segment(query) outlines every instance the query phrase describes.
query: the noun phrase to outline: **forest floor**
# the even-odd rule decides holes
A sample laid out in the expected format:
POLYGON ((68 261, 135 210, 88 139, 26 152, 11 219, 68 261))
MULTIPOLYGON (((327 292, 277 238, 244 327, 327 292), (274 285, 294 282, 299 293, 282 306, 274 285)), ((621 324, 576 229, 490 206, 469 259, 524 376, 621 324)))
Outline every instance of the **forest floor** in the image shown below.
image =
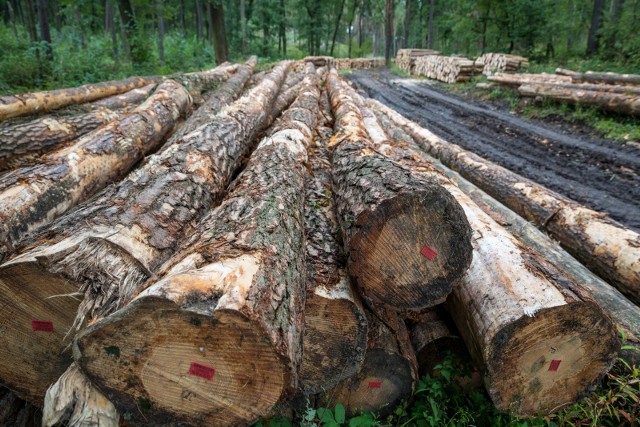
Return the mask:
POLYGON ((505 167, 593 209, 607 213, 614 219, 640 232, 640 144, 631 142, 624 144, 598 136, 598 132, 585 125, 570 124, 556 117, 541 119, 525 119, 512 112, 505 102, 490 102, 471 95, 462 96, 449 93, 433 82, 395 75, 389 69, 357 70, 346 76, 369 96, 391 107, 444 139, 505 167))

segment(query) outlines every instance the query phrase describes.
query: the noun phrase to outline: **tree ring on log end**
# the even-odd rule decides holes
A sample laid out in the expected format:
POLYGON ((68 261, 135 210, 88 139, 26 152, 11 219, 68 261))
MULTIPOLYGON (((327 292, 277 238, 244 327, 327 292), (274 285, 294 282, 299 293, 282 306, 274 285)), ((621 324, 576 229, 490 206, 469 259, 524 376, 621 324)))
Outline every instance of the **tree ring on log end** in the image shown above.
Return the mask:
POLYGON ((536 312, 534 316, 524 316, 499 331, 493 339, 487 362, 488 370, 485 383, 497 408, 518 415, 546 414, 555 411, 565 404, 575 401, 610 368, 614 361, 619 344, 615 327, 594 303, 580 302, 549 308, 536 312))
POLYGON ((233 426, 253 421, 265 415, 281 397, 287 380, 284 365, 275 352, 270 340, 261 334, 259 325, 233 310, 216 310, 210 316, 182 309, 162 298, 150 296, 137 299, 119 312, 99 323, 99 328, 90 327, 78 337, 74 350, 76 358, 90 378, 98 380, 101 387, 123 415, 128 414, 136 420, 147 423, 165 423, 173 418, 187 420, 196 425, 216 425, 233 426))
POLYGON ((429 191, 404 193, 384 201, 373 211, 366 211, 357 218, 358 230, 350 241, 350 274, 354 276, 364 296, 371 301, 406 309, 421 309, 441 303, 451 291, 451 284, 463 276, 472 259, 471 229, 462 208, 448 192, 441 187, 433 186, 429 191))
POLYGON ((75 287, 60 275, 50 274, 35 258, 15 264, 9 264, 0 269, 0 361, 0 377, 15 391, 21 396, 37 404, 42 404, 47 388, 65 371, 72 361, 71 352, 68 347, 73 337, 69 332, 79 303, 75 287))

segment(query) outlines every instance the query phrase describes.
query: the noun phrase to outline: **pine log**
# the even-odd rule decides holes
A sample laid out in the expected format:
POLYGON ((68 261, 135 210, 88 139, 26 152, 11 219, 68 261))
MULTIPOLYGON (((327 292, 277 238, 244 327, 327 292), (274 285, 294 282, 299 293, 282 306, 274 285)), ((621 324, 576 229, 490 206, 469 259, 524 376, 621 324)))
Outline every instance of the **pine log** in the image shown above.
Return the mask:
POLYGON ((499 73, 486 77, 490 82, 494 82, 508 86, 516 86, 518 87, 524 84, 570 84, 572 81, 570 77, 560 75, 543 73, 539 74, 514 74, 499 73))
MULTIPOLYGON (((248 64, 229 80, 219 94, 215 93, 203 108, 211 113, 207 123, 182 136, 174 135, 162 152, 150 157, 145 164, 117 185, 108 188, 91 201, 66 215, 32 239, 18 256, 0 267, 0 303, 18 307, 0 314, 0 324, 6 324, 24 337, 19 340, 1 339, 0 355, 14 363, 0 368, 0 377, 29 399, 40 403, 47 387, 61 375, 70 363, 70 353, 66 350, 76 330, 83 325, 86 316, 101 317, 118 309, 144 288, 145 282, 180 246, 181 238, 192 233, 200 219, 219 201, 243 154, 247 152, 261 127, 266 123, 268 110, 286 74, 287 64, 283 63, 259 86, 246 96, 216 115, 217 111, 238 94, 251 73, 252 65, 248 64), (53 333, 30 332, 32 319, 51 322, 53 333), (24 348, 29 348, 30 358, 24 358, 24 348)), ((206 121, 206 117, 196 112, 192 117, 193 122, 206 121)))
POLYGON ((584 285, 599 305, 612 319, 620 330, 624 342, 619 356, 631 365, 640 366, 640 308, 625 297, 616 289, 591 272, 546 235, 526 220, 493 198, 457 173, 438 162, 437 167, 441 168, 478 206, 525 245, 543 255, 547 259, 556 265, 562 266, 563 272, 573 280, 584 285))
POLYGON ((179 73, 173 74, 163 77, 163 79, 170 79, 178 82, 189 91, 190 95, 195 97, 205 92, 216 89, 219 84, 227 79, 241 67, 237 64, 231 64, 226 62, 213 69, 205 71, 188 73, 179 73))
POLYGON ((443 301, 451 290, 451 284, 463 275, 471 259, 470 228, 462 210, 453 197, 439 185, 426 181, 409 170, 377 153, 364 127, 362 115, 353 100, 354 92, 333 70, 329 73, 327 84, 335 117, 335 133, 330 144, 334 147, 332 163, 333 185, 340 224, 344 236, 345 252, 349 254, 348 261, 349 274, 353 277, 363 296, 373 304, 388 304, 399 309, 417 309, 432 306, 443 301))
MULTIPOLYGON (((474 253, 470 268, 447 300, 447 306, 476 364, 481 370, 487 390, 497 408, 520 416, 552 413, 560 406, 573 402, 589 391, 613 365, 620 347, 620 341, 613 322, 592 298, 584 284, 576 281, 538 253, 523 245, 481 209, 455 185, 449 184, 447 188, 462 206, 474 232, 474 253)), ((408 135, 401 140, 407 147, 397 144, 398 156, 403 152, 407 162, 415 162, 416 168, 431 161, 414 146, 413 154, 409 150, 412 138, 408 135)))
POLYGON ((587 208, 536 183, 461 148, 443 140, 427 130, 408 120, 382 104, 374 100, 369 100, 371 106, 380 110, 410 134, 431 154, 516 212, 548 233, 588 268, 613 285, 635 303, 640 304, 640 235, 634 231, 611 219, 606 215, 587 208))
POLYGON ((49 223, 70 208, 104 187, 110 182, 123 176, 147 153, 157 148, 163 139, 190 104, 190 97, 183 87, 173 81, 168 80, 159 85, 154 94, 145 102, 118 121, 110 123, 82 137, 70 145, 44 156, 40 164, 15 170, 0 176, 0 259, 13 252, 15 246, 26 235, 49 223))
MULTIPOLYGON (((344 257, 338 222, 335 216, 335 205, 331 188, 331 171, 327 143, 332 129, 317 127, 320 134, 317 144, 309 148, 309 159, 311 170, 306 182, 305 225, 307 265, 307 279, 303 346, 304 350, 300 374, 301 388, 306 395, 318 393, 332 387, 355 374, 360 368, 364 359, 367 341, 367 326, 364 310, 356 291, 353 289, 344 267, 344 257)), ((322 115, 319 121, 325 121, 322 115)))
MULTIPOLYGON (((553 83, 549 84, 543 83, 533 83, 520 86, 521 87, 527 86, 535 88, 541 86, 549 86, 555 89, 588 91, 603 92, 631 95, 640 95, 640 87, 628 86, 621 86, 601 84, 575 83, 564 83, 553 83)), ((526 96, 526 95, 522 93, 520 94, 526 96)))
POLYGON ((236 425, 247 424, 266 414, 286 392, 295 391, 301 350, 305 282, 303 211, 306 152, 317 117, 319 90, 315 71, 311 64, 298 98, 258 146, 245 169, 238 177, 224 201, 205 218, 185 248, 159 270, 167 273, 121 310, 84 330, 74 342, 74 356, 82 371, 107 395, 124 417, 149 423, 173 421, 194 424, 236 425))
POLYGON ((43 415, 42 426, 49 427, 61 424, 70 427, 97 426, 102 427, 119 427, 120 417, 112 403, 93 386, 79 370, 74 362, 53 386, 49 388, 46 394, 43 415), (69 418, 72 422, 66 422, 69 418))
POLYGON ((123 93, 135 88, 142 87, 152 83, 160 81, 160 77, 131 77, 125 80, 97 83, 71 88, 0 97, 0 121, 14 117, 49 111, 72 104, 79 104, 96 100, 110 96, 123 93))
POLYGON ((561 68, 556 68, 555 73, 556 74, 561 76, 565 76, 572 77, 579 75, 581 73, 574 71, 570 70, 561 68))
POLYGON ((157 84, 153 83, 140 88, 133 89, 121 94, 108 97, 86 104, 81 104, 93 109, 99 108, 114 109, 119 109, 137 105, 142 102, 152 93, 157 84))
POLYGON ((519 86, 518 91, 521 96, 533 97, 540 96, 556 101, 577 105, 583 105, 594 106, 602 109, 620 114, 640 116, 640 94, 635 94, 615 93, 567 88, 552 85, 532 84, 528 84, 519 86))
POLYGON ((588 71, 584 73, 578 73, 577 75, 573 75, 572 78, 575 81, 621 85, 632 85, 636 86, 640 85, 640 74, 621 74, 609 72, 598 72, 588 71))
POLYGON ((406 327, 398 315, 390 311, 383 311, 378 315, 366 310, 366 314, 368 326, 367 348, 363 365, 357 374, 324 393, 324 398, 327 402, 329 407, 334 407, 338 403, 343 404, 348 414, 353 415, 362 412, 374 412, 382 418, 390 413, 400 404, 410 398, 415 390, 418 381, 417 364, 415 356, 406 327))

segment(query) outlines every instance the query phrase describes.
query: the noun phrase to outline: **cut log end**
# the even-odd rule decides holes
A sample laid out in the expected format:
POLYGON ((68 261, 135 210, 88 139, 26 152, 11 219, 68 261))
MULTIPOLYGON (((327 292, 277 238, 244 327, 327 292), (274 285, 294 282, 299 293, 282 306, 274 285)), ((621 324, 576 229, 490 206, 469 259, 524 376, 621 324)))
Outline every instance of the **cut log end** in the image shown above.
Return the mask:
POLYGON ((544 309, 531 316, 525 316, 502 330, 494 337, 488 356, 488 365, 485 380, 488 389, 497 408, 517 415, 544 414, 554 412, 564 405, 579 399, 614 363, 618 346, 614 326, 595 304, 580 302, 544 309))
MULTIPOLYGON (((287 382, 284 366, 272 347, 269 338, 258 332, 260 328, 243 315, 231 310, 218 310, 209 315, 183 309, 163 299, 151 296, 138 299, 92 333, 90 328, 78 338, 76 351, 79 356, 79 363, 91 378, 99 378, 105 392, 123 414, 145 422, 164 422, 176 418, 197 423, 213 423, 220 425, 239 425, 262 417, 280 399, 287 382)), ((218 296, 210 295, 213 300, 218 296)))
POLYGON ((406 359, 397 354, 392 354, 380 349, 371 349, 366 354, 365 361, 359 373, 355 376, 339 385, 330 392, 330 406, 341 403, 347 408, 351 414, 374 411, 382 415, 390 412, 413 392, 414 376, 410 362, 406 359))
POLYGON ((448 193, 443 188, 435 187, 428 192, 405 193, 381 203, 376 210, 366 212, 357 219, 359 230, 351 241, 350 270, 360 283, 368 283, 362 290, 365 296, 370 300, 406 309, 419 309, 442 303, 451 290, 451 284, 463 275, 471 260, 470 229, 463 212, 448 193), (388 283, 396 284, 392 291, 388 283))
POLYGON ((324 297, 317 292, 307 296, 305 311, 305 323, 304 350, 300 374, 302 387, 306 393, 317 393, 334 386, 339 382, 354 375, 360 367, 364 358, 366 343, 366 320, 363 310, 353 300, 342 298, 324 297))
POLYGON ((44 275, 46 272, 37 260, 33 259, 28 262, 6 265, 0 272, 0 327, 4 330, 0 335, 0 375, 22 397, 41 406, 48 386, 60 376, 72 361, 71 352, 68 348, 72 338, 68 333, 78 305, 75 294, 76 290, 60 275, 44 275))

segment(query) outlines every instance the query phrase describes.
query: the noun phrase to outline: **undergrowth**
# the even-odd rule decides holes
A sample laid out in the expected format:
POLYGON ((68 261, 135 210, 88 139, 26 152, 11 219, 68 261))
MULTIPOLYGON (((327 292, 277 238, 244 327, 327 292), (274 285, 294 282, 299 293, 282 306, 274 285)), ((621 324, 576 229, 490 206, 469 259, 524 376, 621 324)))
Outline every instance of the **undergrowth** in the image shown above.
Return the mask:
POLYGON ((516 418, 497 410, 484 390, 469 388, 465 379, 471 375, 470 364, 461 362, 454 354, 449 354, 440 365, 435 366, 434 376, 426 375, 420 382, 412 402, 397 407, 389 417, 379 417, 373 413, 364 413, 349 417, 342 403, 330 408, 306 408, 301 418, 294 423, 288 418, 280 416, 258 422, 253 427, 289 427, 295 425, 306 427, 452 427, 480 426, 511 427, 551 427, 640 426, 640 368, 630 366, 621 360, 594 391, 577 403, 564 407, 554 414, 540 417, 516 418))

